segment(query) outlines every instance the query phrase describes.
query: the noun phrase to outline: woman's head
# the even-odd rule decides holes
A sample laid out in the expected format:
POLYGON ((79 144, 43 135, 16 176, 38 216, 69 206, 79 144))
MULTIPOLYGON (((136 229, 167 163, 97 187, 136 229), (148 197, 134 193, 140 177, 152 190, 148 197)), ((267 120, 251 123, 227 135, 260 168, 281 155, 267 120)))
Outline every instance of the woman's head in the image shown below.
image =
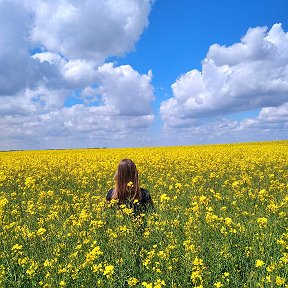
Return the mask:
POLYGON ((122 159, 118 165, 118 167, 116 173, 114 177, 115 183, 115 187, 114 191, 113 196, 114 199, 118 199, 120 203, 123 202, 128 199, 139 199, 139 187, 138 172, 136 166, 132 160, 130 159, 122 159))

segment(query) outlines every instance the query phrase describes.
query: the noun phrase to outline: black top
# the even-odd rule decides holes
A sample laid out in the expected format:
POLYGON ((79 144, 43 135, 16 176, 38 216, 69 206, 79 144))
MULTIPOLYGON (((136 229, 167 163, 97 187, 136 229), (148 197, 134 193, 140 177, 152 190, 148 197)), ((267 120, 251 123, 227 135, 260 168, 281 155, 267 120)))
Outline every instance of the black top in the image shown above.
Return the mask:
MULTIPOLYGON (((140 188, 140 197, 138 207, 144 208, 144 210, 150 206, 151 207, 153 207, 153 202, 151 197, 149 191, 143 188, 140 188)), ((106 200, 109 201, 111 201, 113 192, 113 189, 110 189, 107 194, 106 196, 106 200)), ((134 203, 134 208, 136 208, 135 204, 134 203)))

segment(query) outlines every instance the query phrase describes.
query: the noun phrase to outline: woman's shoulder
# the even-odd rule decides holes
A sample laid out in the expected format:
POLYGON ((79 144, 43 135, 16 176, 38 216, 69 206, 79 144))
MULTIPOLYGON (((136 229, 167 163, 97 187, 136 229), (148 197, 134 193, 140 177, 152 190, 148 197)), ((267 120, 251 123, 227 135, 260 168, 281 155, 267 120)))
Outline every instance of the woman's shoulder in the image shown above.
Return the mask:
POLYGON ((110 201, 112 199, 113 189, 114 188, 110 189, 107 193, 106 198, 107 201, 110 201))
POLYGON ((148 190, 144 188, 140 188, 141 193, 144 194, 150 194, 148 190))
POLYGON ((141 193, 141 197, 143 201, 149 201, 151 198, 150 193, 147 189, 141 188, 140 189, 141 193))

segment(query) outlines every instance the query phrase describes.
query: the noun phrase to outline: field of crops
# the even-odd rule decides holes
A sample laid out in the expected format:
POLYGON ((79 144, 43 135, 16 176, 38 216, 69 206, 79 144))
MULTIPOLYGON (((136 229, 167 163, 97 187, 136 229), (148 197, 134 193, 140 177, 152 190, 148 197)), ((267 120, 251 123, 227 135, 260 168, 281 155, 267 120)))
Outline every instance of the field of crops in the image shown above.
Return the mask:
POLYGON ((103 149, 0 152, 0 287, 154 287, 288 287, 288 141, 274 142, 200 146, 124 149, 103 149), (149 190, 154 202, 155 210, 135 216, 132 210, 126 207, 117 209, 106 203, 105 198, 107 191, 114 186, 113 177, 119 161, 124 158, 131 158, 136 164, 139 171, 141 186, 149 190))

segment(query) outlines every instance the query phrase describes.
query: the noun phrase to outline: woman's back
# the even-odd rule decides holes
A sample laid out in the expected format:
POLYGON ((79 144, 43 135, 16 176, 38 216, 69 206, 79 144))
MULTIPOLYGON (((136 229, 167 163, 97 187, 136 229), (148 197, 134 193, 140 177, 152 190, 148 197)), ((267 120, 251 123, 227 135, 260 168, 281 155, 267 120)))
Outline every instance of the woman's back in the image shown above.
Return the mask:
POLYGON ((122 159, 119 164, 116 173, 114 177, 115 183, 115 187, 109 190, 106 196, 106 200, 109 202, 114 199, 119 205, 123 204, 127 205, 135 210, 139 210, 143 211, 153 207, 153 203, 152 199, 148 190, 139 187, 138 172, 136 166, 132 160, 128 159, 122 159))
MULTIPOLYGON (((144 208, 145 209, 149 207, 151 207, 152 209, 153 203, 150 193, 149 192, 149 191, 143 188, 140 188, 140 199, 136 199, 132 201, 128 199, 125 201, 123 203, 124 204, 126 204, 130 202, 134 202, 132 203, 138 206, 138 205, 144 208)), ((107 194, 106 197, 106 199, 109 203, 112 199, 113 191, 115 189, 110 189, 107 194)), ((119 204, 123 204, 122 203, 119 203, 119 204)))

